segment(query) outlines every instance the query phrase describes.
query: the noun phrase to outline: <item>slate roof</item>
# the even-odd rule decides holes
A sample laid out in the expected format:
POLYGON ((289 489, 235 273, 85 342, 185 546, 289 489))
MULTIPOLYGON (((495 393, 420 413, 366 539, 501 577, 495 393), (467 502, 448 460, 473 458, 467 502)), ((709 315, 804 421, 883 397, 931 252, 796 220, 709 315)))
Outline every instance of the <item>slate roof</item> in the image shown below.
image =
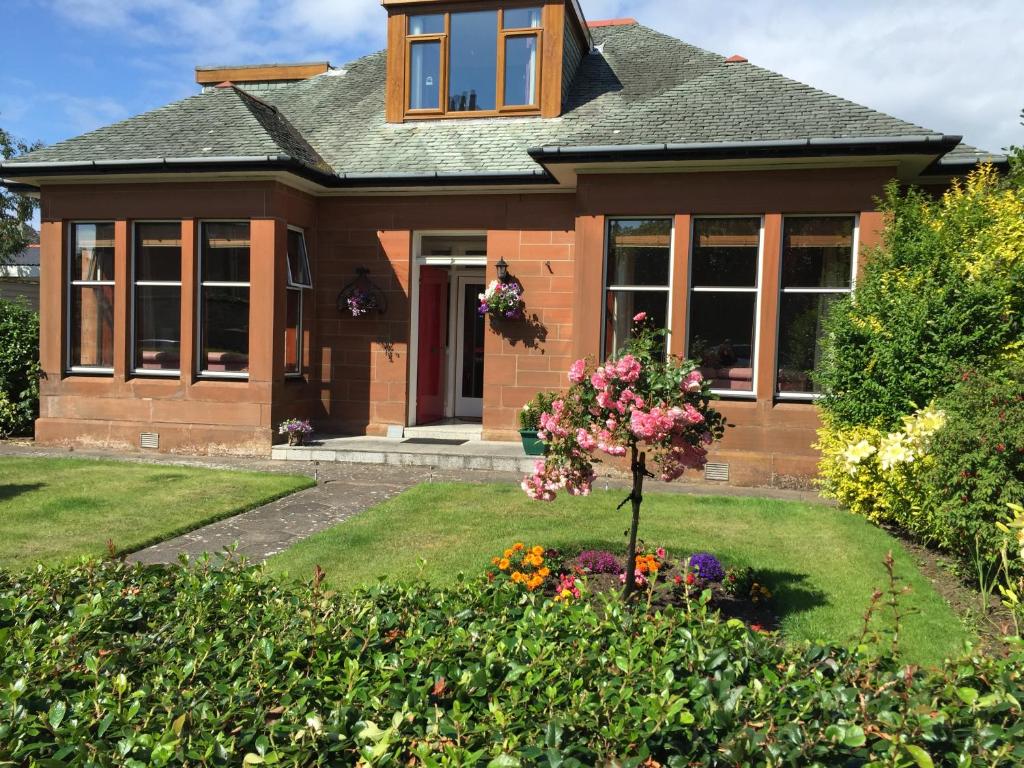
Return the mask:
MULTIPOLYGON (((371 54, 335 71, 254 96, 232 86, 202 93, 126 121, 44 148, 5 164, 5 174, 20 162, 112 161, 169 158, 289 157, 316 171, 356 178, 418 174, 540 173, 540 167, 527 151, 532 148, 759 142, 818 139, 870 140, 897 137, 942 138, 942 134, 854 103, 746 62, 730 63, 724 58, 638 24, 593 28, 594 50, 585 56, 567 97, 563 116, 422 121, 388 125, 384 116, 386 53, 371 54)), ((958 158, 987 155, 963 144, 955 150, 958 158)))

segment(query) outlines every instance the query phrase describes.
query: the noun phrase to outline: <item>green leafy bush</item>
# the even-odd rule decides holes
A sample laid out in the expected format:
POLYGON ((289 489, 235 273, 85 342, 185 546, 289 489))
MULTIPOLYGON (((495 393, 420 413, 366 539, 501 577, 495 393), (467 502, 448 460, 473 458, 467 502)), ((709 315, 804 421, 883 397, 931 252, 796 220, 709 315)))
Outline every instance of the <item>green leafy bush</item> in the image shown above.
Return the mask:
POLYGON ((554 603, 498 585, 465 583, 451 590, 387 585, 343 596, 278 585, 255 570, 208 567, 146 569, 111 563, 91 563, 68 569, 0 577, 0 763, 29 766, 297 765, 428 766, 636 766, 957 765, 1018 766, 1024 761, 1021 661, 975 656, 930 672, 905 667, 864 647, 851 651, 822 646, 786 646, 733 622, 719 622, 698 610, 632 613, 620 603, 554 603))
POLYGON ((940 404, 947 415, 947 426, 936 435, 932 445, 932 461, 925 475, 925 486, 928 490, 928 506, 932 509, 940 545, 956 553, 969 565, 978 561, 991 567, 998 564, 1000 537, 995 525, 1005 515, 1008 504, 1024 500, 1024 368, 1015 367, 1007 371, 987 374, 965 373, 963 379, 940 404))
POLYGON ((550 411, 552 403, 559 398, 560 393, 554 392, 541 392, 536 395, 519 411, 518 418, 520 430, 537 432, 540 428, 540 418, 543 413, 550 411))
POLYGON ((34 420, 38 414, 39 388, 39 317, 23 301, 13 302, 0 300, 0 438, 30 432, 34 420))
POLYGON ((874 425, 886 431, 900 424, 901 417, 947 393, 967 366, 982 370, 999 363, 1008 351, 1019 350, 1024 340, 1024 189, 1003 182, 989 166, 952 189, 938 202, 919 190, 903 190, 894 184, 887 189, 882 205, 887 221, 883 247, 865 255, 863 273, 851 297, 837 304, 826 319, 823 362, 816 376, 825 393, 822 405, 838 427, 874 425))

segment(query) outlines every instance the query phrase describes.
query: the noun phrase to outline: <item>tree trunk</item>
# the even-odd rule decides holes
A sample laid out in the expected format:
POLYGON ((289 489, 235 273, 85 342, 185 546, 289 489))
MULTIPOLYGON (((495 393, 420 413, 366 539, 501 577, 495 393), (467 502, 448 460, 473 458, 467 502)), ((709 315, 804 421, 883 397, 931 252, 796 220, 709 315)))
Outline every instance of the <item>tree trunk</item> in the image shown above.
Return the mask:
POLYGON ((645 452, 639 452, 635 444, 632 448, 631 461, 631 467, 633 480, 632 491, 630 497, 632 504, 632 517, 627 554, 626 574, 623 597, 627 598, 636 590, 635 577, 637 554, 637 540, 641 505, 643 498, 643 485, 646 472, 645 452))

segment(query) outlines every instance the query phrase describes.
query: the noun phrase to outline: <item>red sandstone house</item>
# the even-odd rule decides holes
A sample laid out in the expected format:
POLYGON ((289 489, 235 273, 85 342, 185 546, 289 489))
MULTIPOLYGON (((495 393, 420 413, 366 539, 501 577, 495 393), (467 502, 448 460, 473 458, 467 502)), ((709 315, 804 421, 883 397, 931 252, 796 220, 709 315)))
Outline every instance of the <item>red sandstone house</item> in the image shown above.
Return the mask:
POLYGON ((822 317, 832 301, 851 290, 861 255, 879 242, 880 216, 873 201, 890 179, 939 187, 983 161, 1006 162, 962 144, 960 138, 913 125, 759 68, 745 59, 709 53, 628 20, 587 22, 576 0, 381 0, 389 47, 339 68, 318 64, 197 68, 201 94, 2 164, 7 186, 40 195, 42 208, 42 402, 35 433, 41 443, 206 452, 268 454, 280 420, 310 417, 321 433, 383 435, 447 419, 480 424, 484 440, 515 440, 517 411, 539 390, 562 387, 574 358, 610 352, 623 342, 632 316, 642 309, 670 330, 670 352, 697 359, 722 396, 721 408, 735 425, 712 460, 730 465, 734 484, 781 482, 814 474, 816 413, 813 380, 822 317), (477 296, 501 263, 524 287, 528 319, 516 322, 487 322, 476 313, 477 296), (354 318, 347 300, 355 294, 375 306, 354 318))

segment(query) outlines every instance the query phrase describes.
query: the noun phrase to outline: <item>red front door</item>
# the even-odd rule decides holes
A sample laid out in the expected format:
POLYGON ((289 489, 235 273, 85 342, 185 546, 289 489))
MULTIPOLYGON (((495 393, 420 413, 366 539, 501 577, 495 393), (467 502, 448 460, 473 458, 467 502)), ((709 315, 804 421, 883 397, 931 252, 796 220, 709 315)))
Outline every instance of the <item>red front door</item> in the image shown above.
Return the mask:
POLYGON ((425 424, 438 421, 444 418, 445 399, 444 395, 445 343, 448 296, 449 289, 447 269, 422 265, 420 269, 417 381, 417 395, 416 418, 417 424, 425 424))

